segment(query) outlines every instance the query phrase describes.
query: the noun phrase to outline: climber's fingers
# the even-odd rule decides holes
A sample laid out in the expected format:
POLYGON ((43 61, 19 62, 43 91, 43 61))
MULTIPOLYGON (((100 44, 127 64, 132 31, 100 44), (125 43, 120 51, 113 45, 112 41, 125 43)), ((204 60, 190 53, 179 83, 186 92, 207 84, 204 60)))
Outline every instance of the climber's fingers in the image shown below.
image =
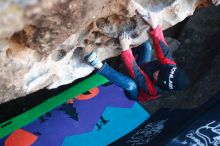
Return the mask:
POLYGON ((132 40, 131 36, 129 35, 128 34, 128 39, 131 40, 132 40))
POLYGON ((124 33, 124 38, 127 39, 128 39, 127 33, 125 31, 124 33))
POLYGON ((128 39, 128 35, 125 31, 124 33, 124 38, 127 39, 128 39))
POLYGON ((129 37, 128 33, 125 32, 125 39, 129 39, 129 37))
POLYGON ((119 40, 122 40, 123 38, 123 33, 119 36, 119 40))
POLYGON ((131 40, 132 39, 129 35, 128 33, 124 32, 123 32, 119 38, 119 40, 126 39, 131 40))
POLYGON ((120 41, 121 40, 126 38, 126 35, 124 31, 120 37, 120 41))
POLYGON ((126 37, 125 31, 123 34, 123 39, 127 38, 126 37))
POLYGON ((132 39, 128 33, 125 33, 126 37, 126 39, 131 40, 132 39))

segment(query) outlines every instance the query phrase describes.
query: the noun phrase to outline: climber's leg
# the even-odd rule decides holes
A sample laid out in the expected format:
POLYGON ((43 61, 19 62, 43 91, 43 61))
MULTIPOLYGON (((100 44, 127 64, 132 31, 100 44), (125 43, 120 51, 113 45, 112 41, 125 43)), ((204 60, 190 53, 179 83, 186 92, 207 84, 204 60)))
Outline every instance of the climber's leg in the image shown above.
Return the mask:
POLYGON ((151 58, 152 47, 149 41, 148 41, 144 42, 144 43, 137 47, 138 51, 138 55, 137 64, 140 66, 147 62, 150 62, 151 58))
POLYGON ((129 98, 133 100, 137 100, 138 94, 138 89, 136 84, 132 79, 125 75, 124 75, 121 73, 117 71, 111 67, 106 63, 102 66, 102 68, 97 72, 107 78, 108 80, 112 82, 116 85, 124 89, 126 94, 128 97, 129 98))
POLYGON ((103 65, 101 61, 98 58, 95 52, 90 52, 89 54, 85 56, 85 60, 92 66, 100 70, 96 73, 98 73, 102 75, 108 79, 108 80, 112 82, 116 85, 124 89, 127 96, 132 99, 135 100, 137 100, 138 94, 138 89, 136 84, 132 79, 125 75, 115 70, 106 63, 103 65))

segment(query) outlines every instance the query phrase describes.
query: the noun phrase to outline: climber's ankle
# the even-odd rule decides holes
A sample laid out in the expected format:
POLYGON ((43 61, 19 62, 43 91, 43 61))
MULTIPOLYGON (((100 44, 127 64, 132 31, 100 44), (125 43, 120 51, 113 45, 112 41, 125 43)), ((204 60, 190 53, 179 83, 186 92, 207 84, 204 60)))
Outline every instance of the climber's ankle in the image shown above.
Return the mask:
POLYGON ((86 62, 95 68, 100 69, 103 65, 103 64, 99 59, 94 51, 93 51, 89 53, 85 56, 85 58, 86 62))

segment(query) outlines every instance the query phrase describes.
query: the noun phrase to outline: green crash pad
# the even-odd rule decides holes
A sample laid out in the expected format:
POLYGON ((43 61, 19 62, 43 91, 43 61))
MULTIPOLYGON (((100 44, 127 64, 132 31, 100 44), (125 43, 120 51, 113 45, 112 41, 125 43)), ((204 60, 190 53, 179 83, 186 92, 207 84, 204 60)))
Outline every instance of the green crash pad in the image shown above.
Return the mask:
POLYGON ((98 74, 96 74, 86 79, 70 88, 63 92, 55 96, 50 98, 42 103, 27 111, 7 121, 0 124, 0 138, 1 138, 22 127, 30 123, 36 119, 37 118, 52 110, 53 109, 62 104, 68 100, 73 98, 95 87, 99 86, 108 82, 108 80, 102 76, 98 74))

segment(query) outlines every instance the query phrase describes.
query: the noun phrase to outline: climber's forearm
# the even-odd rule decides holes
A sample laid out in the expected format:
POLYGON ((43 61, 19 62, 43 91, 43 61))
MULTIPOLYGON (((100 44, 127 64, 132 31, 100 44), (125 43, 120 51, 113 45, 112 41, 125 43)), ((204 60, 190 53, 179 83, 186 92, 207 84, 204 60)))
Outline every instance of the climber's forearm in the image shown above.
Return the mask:
POLYGON ((162 28, 159 24, 157 16, 155 13, 149 13, 147 18, 147 22, 150 24, 151 28, 149 32, 151 36, 153 39, 153 40, 157 40, 156 39, 161 41, 167 45, 166 41, 165 40, 163 35, 162 28))
POLYGON ((168 46, 168 45, 164 37, 162 29, 160 25, 158 23, 154 29, 152 26, 152 28, 149 32, 153 40, 160 40, 161 41, 168 46))
POLYGON ((122 46, 122 50, 121 55, 122 60, 124 63, 128 71, 130 76, 133 78, 135 77, 134 74, 133 65, 136 65, 136 62, 134 57, 130 48, 130 45, 132 41, 132 39, 127 33, 123 33, 119 38, 121 46, 122 46))
POLYGON ((131 50, 132 49, 130 49, 122 51, 121 56, 121 58, 130 76, 130 77, 134 79, 135 78, 134 74, 133 65, 137 63, 136 62, 131 50))
POLYGON ((173 60, 171 55, 169 55, 170 50, 166 41, 164 37, 162 29, 160 25, 159 25, 154 29, 150 30, 149 32, 153 40, 154 47, 156 52, 156 56, 159 61, 164 64, 175 64, 175 62, 173 60))

